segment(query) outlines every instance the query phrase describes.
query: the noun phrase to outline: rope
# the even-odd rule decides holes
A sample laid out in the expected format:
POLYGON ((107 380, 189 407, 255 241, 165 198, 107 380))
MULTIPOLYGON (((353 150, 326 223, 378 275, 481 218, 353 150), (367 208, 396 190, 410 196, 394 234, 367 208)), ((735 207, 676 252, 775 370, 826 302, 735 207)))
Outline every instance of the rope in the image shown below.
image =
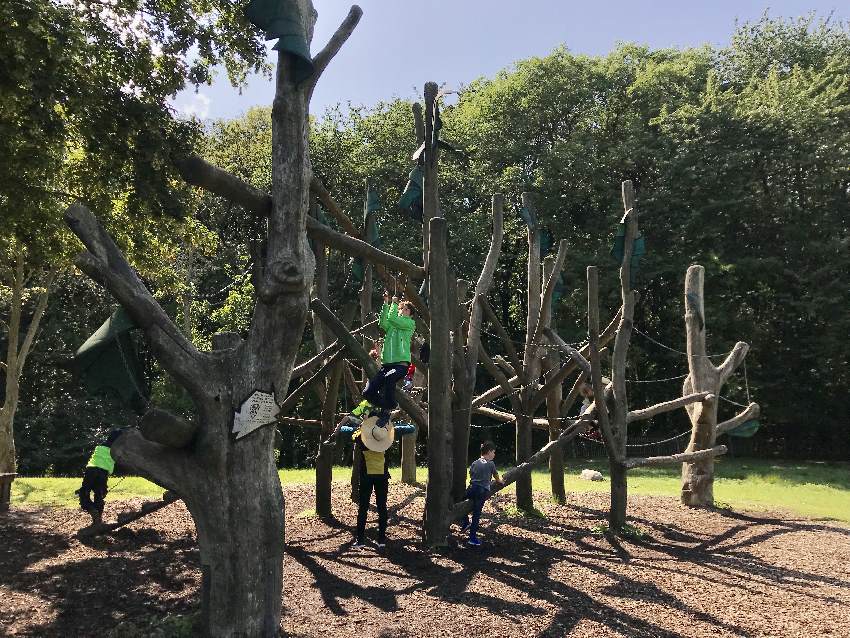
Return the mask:
POLYGON ((683 379, 689 376, 689 372, 684 374, 672 377, 657 379, 637 380, 639 379, 627 379, 626 381, 629 383, 642 383, 640 384, 653 383, 664 382, 683 379))
POLYGON ((733 405, 735 405, 739 407, 746 408, 750 406, 746 405, 745 405, 727 398, 719 394, 719 398, 733 405))
MULTIPOLYGON (((638 329, 637 327, 633 327, 633 331, 655 344, 667 350, 687 357, 688 353, 671 347, 658 341, 652 337, 638 329)), ((721 354, 699 355, 693 355, 709 358, 719 358, 728 356, 728 355, 731 350, 721 354)))
MULTIPOLYGON (((508 339, 512 344, 521 346, 523 348, 529 345, 553 350, 560 351, 560 347, 548 343, 536 342, 529 344, 511 339, 508 339)), ((577 348, 583 347, 589 342, 586 340, 581 342, 567 343, 567 345, 577 348)), ((503 338, 499 335, 480 328, 482 333, 492 337, 501 339, 503 338)))

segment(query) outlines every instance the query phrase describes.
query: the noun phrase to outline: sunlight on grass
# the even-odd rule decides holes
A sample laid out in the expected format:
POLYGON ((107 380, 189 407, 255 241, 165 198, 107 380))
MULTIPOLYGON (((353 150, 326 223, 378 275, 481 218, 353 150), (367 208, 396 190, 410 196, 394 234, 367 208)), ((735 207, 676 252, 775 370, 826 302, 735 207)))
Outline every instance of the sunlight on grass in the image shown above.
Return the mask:
MULTIPOLYGON (((726 458, 718 462, 714 496, 718 502, 735 509, 778 510, 814 518, 828 518, 850 522, 850 463, 806 462, 726 458)), ((63 507, 77 507, 77 498, 73 492, 80 486, 80 478, 19 478, 12 485, 12 504, 48 505, 63 507)), ((629 493, 635 495, 656 495, 678 497, 680 485, 680 466, 666 468, 644 468, 629 472, 629 493)), ((565 481, 567 492, 609 492, 609 481, 594 482, 577 478, 583 468, 597 469, 607 478, 607 462, 603 460, 571 460, 567 462, 565 481)), ((112 477, 109 482, 110 490, 107 501, 135 498, 160 499, 163 492, 161 488, 140 477, 112 477)), ((284 469, 279 472, 282 485, 313 485, 315 477, 313 468, 284 469)), ((546 469, 533 472, 532 479, 538 502, 546 498, 550 491, 550 481, 546 469)), ((334 483, 349 483, 351 471, 350 467, 334 467, 334 483)), ((418 467, 417 481, 427 483, 427 467, 418 467)), ((393 481, 400 481, 400 468, 391 468, 393 481)), ((514 487, 510 486, 504 492, 514 493, 514 487)))

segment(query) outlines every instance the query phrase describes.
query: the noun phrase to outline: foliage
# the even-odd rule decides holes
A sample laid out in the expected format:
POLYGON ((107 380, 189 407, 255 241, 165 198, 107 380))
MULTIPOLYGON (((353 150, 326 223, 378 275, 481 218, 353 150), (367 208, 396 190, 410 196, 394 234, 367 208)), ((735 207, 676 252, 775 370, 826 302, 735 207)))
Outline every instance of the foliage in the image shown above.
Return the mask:
MULTIPOLYGON (((634 181, 648 250, 642 264, 635 327, 665 345, 684 351, 682 288, 685 269, 695 261, 706 266, 706 309, 710 351, 722 355, 739 339, 751 343, 746 370, 750 395, 761 404, 763 426, 752 448, 762 455, 844 458, 850 450, 847 288, 850 199, 850 29, 839 23, 765 19, 738 27, 729 47, 673 50, 625 44, 601 57, 577 56, 561 48, 544 57, 529 59, 464 88, 453 105, 444 105, 442 137, 465 149, 466 157, 441 153, 441 208, 449 221, 451 258, 458 277, 474 278, 489 242, 490 194, 500 190, 507 196, 505 245, 490 301, 516 340, 524 333, 526 231, 517 214, 520 192, 534 190, 542 223, 571 244, 564 275, 568 290, 555 309, 556 328, 569 343, 585 339, 585 266, 600 265, 603 307, 612 315, 618 304, 615 265, 609 255, 615 224, 622 212, 619 185, 624 178, 634 181)), ((189 74, 185 48, 201 36, 193 29, 162 30, 125 42, 96 20, 45 0, 34 4, 14 1, 0 7, 0 61, 33 49, 45 52, 18 68, 0 65, 0 143, 21 169, 15 176, 0 169, 0 199, 22 180, 51 189, 85 188, 88 200, 103 203, 109 227, 172 315, 183 314, 183 297, 189 296, 194 341, 204 347, 216 331, 244 331, 254 301, 249 269, 264 222, 212 196, 185 192, 176 197, 171 157, 192 144, 207 159, 262 189, 271 188, 271 109, 258 107, 235 120, 215 123, 202 134, 168 112, 163 99, 183 81, 205 81, 209 65, 223 55, 235 77, 261 59, 255 34, 228 7, 210 40, 213 53, 189 74), (166 212, 170 201, 193 213, 184 221, 138 216, 146 201, 149 211, 166 212), (62 107, 50 112, 32 105, 29 90, 45 99, 62 107), (144 77, 151 61, 163 66, 162 77, 144 77), (97 72, 87 63, 95 55, 110 62, 97 72), (49 151, 37 158, 23 155, 33 145, 49 151), (18 133, 33 122, 34 139, 18 133), (144 89, 121 91, 131 79, 144 89), (90 29, 98 48, 83 39, 90 29), (154 42, 166 53, 154 57, 154 42)), ((61 282, 24 380, 19 436, 22 466, 33 472, 74 472, 86 458, 89 437, 127 417, 100 400, 89 399, 52 361, 57 353, 71 353, 110 312, 110 299, 73 276, 61 282)), ((310 143, 313 168, 356 224, 362 223, 365 179, 380 193, 381 236, 386 250, 415 261, 421 260, 421 226, 396 208, 416 146, 410 102, 397 100, 368 107, 337 107, 314 119, 310 143)), ((629 378, 641 381, 678 376, 686 371, 686 358, 635 334, 630 354, 629 378)), ((355 302, 356 290, 346 257, 330 250, 330 302, 337 310, 355 302)), ((308 466, 315 451, 317 433, 286 427, 281 455, 283 466, 308 466)), ((150 0, 154 12, 183 26, 208 10, 218 16, 219 2, 162 6, 150 0)), ((675 397, 681 387, 673 382, 628 385, 634 406, 675 397)), ((671 413, 639 426, 644 437, 660 439, 688 428, 683 413, 671 413)), ((42 219, 55 219, 58 203, 14 218, 23 236, 35 237, 42 219)), ((501 459, 510 457, 514 442, 510 428, 473 430, 472 450, 483 436, 496 439, 501 459)), ((181 394, 153 367, 156 397, 180 409, 181 394)), ((743 367, 727 388, 726 397, 743 404, 747 398, 743 367)), ((311 394, 295 410, 302 417, 315 418, 320 404, 311 394)), ((501 345, 485 334, 487 350, 498 355, 501 345)), ((301 353, 314 352, 308 328, 301 353)), ((738 409, 723 403, 721 420, 738 409)), ((543 445, 545 434, 535 433, 535 448, 543 445)), ((481 374, 479 391, 490 382, 481 374)))

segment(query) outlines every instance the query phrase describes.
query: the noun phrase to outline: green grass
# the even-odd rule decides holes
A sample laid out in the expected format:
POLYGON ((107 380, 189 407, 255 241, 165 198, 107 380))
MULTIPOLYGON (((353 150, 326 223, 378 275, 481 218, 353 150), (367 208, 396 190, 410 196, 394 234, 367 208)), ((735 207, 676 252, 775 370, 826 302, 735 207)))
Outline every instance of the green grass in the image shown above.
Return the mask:
MULTIPOLYGON (((850 463, 777 461, 727 458, 718 461, 714 495, 718 502, 736 509, 781 510, 812 518, 828 518, 850 522, 850 463)), ((19 478, 12 485, 12 503, 74 507, 77 501, 74 492, 80 485, 79 478, 19 478)), ((680 466, 637 469, 629 473, 629 493, 636 494, 678 496, 680 484, 680 466)), ((141 477, 111 478, 107 502, 137 497, 160 498, 163 490, 141 477)), ((579 480, 578 475, 584 467, 600 470, 607 479, 607 462, 603 460, 570 460, 566 472, 566 487, 568 492, 608 492, 608 481, 596 482, 579 480)), ((311 469, 285 469, 280 472, 282 484, 313 484, 315 472, 311 469)), ((549 491, 549 476, 545 468, 533 473, 533 489, 545 495, 549 491)), ((348 482, 350 475, 350 468, 335 467, 334 482, 348 482)), ((427 469, 417 468, 417 479, 424 484, 427 478, 427 469)), ((396 469, 392 472, 395 480, 399 479, 400 471, 396 469)))

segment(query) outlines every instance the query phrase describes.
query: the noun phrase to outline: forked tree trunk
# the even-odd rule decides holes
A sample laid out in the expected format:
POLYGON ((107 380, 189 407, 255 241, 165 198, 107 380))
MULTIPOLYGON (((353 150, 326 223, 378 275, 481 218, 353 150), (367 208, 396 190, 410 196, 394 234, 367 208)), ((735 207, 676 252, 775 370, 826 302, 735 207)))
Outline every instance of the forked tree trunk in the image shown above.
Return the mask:
MULTIPOLYGON (((327 45, 313 60, 314 72, 306 79, 297 78, 297 60, 287 52, 279 51, 275 95, 272 111, 272 197, 197 159, 181 162, 181 172, 188 181, 245 206, 253 214, 268 216, 267 236, 256 256, 253 279, 256 301, 247 339, 208 353, 198 351, 162 310, 94 216, 79 203, 68 208, 66 222, 89 250, 77 257, 77 267, 109 289, 144 333, 163 367, 189 392, 196 410, 197 432, 190 446, 177 450, 146 440, 138 430, 127 431, 112 446, 117 462, 177 494, 186 504, 197 526, 202 572, 202 632, 211 637, 270 637, 279 635, 284 539, 284 500, 274 460, 274 428, 266 425, 238 438, 233 431, 236 413, 254 392, 273 393, 278 404, 284 400, 306 319, 315 262, 305 235, 312 171, 308 152, 309 102, 317 80, 357 25, 362 12, 355 6, 327 45)), ((311 0, 296 0, 307 38, 311 41, 315 16, 311 0)))
MULTIPOLYGON (((718 397, 725 382, 744 359, 749 347, 745 342, 738 342, 721 366, 715 366, 707 355, 704 304, 704 267, 692 264, 687 271, 685 283, 685 317, 689 374, 684 383, 683 396, 704 391, 711 397, 701 402, 691 404, 686 407, 692 426, 691 438, 685 452, 692 453, 715 448, 718 431, 718 397)), ((713 505, 714 455, 703 459, 682 463, 682 485, 680 497, 683 504, 698 507, 709 507, 713 505)), ((757 404, 752 404, 739 416, 755 415, 758 411, 757 404)))

